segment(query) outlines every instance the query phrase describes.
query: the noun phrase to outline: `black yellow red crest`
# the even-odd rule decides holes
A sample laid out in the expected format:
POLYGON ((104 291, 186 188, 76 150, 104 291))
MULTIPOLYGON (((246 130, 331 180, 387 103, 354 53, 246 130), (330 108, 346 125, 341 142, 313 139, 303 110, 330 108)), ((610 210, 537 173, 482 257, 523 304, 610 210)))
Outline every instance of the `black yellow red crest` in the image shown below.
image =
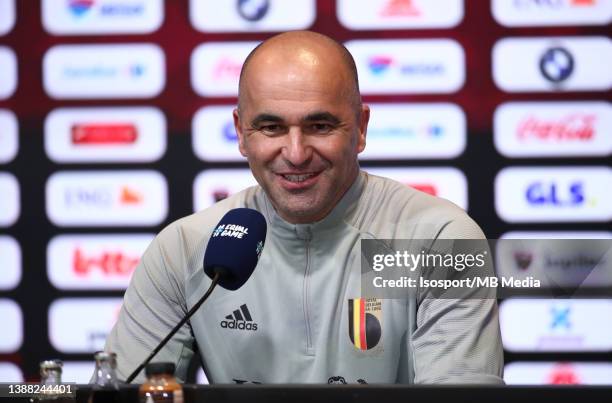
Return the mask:
POLYGON ((349 336, 351 341, 357 349, 364 350, 369 350, 375 347, 379 343, 382 333, 381 319, 382 321, 382 300, 375 298, 358 298, 348 300, 349 329, 349 336))

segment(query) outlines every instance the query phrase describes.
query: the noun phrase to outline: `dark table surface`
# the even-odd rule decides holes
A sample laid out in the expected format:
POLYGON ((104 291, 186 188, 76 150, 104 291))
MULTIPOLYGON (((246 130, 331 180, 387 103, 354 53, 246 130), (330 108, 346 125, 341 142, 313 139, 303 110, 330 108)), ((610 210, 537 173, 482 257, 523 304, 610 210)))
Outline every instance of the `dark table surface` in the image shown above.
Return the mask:
MULTIPOLYGON (((475 402, 548 403, 556 403, 574 401, 583 403, 612 402, 612 387, 580 386, 531 387, 501 386, 415 386, 393 385, 239 385, 184 385, 184 403, 199 402, 213 403, 218 402, 246 402, 250 403, 269 402, 329 402, 340 403, 344 402, 359 403, 372 402, 379 403, 390 402, 394 403, 407 402, 429 402, 460 403, 475 402)), ((138 385, 121 385, 120 402, 138 402, 138 385)), ((76 402, 87 403, 92 391, 91 385, 77 385, 76 402)), ((1 402, 29 402, 29 399, 0 399, 1 402)))
MULTIPOLYGON (((390 402, 394 403, 407 402, 444 402, 452 403, 475 402, 502 402, 523 403, 534 402, 538 403, 576 401, 584 403, 603 402, 612 403, 612 387, 560 386, 551 387, 467 386, 415 386, 393 385, 251 385, 184 385, 185 403, 196 402, 247 402, 251 403, 266 402, 349 402, 353 403, 370 402, 390 402)), ((138 386, 134 385, 122 386, 122 396, 125 401, 138 402, 138 386)), ((78 389, 77 402, 87 402, 92 387, 84 385, 78 389)))

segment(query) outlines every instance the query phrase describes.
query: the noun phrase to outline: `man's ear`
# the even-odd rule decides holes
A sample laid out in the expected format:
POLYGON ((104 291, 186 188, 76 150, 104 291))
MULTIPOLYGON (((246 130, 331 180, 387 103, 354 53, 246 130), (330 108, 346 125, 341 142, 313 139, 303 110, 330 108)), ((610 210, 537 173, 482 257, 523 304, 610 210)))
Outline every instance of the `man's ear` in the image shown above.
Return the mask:
POLYGON ((370 109, 368 105, 362 104, 359 125, 359 132, 357 146, 358 154, 365 150, 366 142, 367 129, 370 116, 370 109))
POLYGON ((233 109, 233 118, 234 126, 236 133, 238 136, 239 146, 239 150, 242 156, 247 157, 246 149, 245 144, 245 140, 244 135, 241 129, 240 117, 239 115, 238 108, 233 109))

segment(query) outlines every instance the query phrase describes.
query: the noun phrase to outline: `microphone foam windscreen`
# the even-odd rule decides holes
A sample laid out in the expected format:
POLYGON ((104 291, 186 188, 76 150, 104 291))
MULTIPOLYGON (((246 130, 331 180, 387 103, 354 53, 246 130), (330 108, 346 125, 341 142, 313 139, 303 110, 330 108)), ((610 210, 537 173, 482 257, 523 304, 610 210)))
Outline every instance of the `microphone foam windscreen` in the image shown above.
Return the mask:
POLYGON ((204 257, 204 271, 211 279, 218 271, 221 275, 218 285, 230 290, 235 290, 241 287, 248 279, 254 270, 264 246, 267 229, 266 221, 262 214, 255 210, 246 208, 237 208, 227 212, 214 229, 207 246, 204 257))

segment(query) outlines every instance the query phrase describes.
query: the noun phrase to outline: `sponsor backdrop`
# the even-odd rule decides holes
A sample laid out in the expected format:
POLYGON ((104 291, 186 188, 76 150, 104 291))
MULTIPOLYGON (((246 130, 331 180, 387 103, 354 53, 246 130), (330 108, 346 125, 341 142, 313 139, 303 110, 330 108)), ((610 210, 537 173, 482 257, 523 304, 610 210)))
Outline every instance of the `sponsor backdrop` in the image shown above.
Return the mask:
MULTIPOLYGON (((143 251, 156 233, 173 220, 206 207, 255 182, 238 150, 231 116, 242 60, 258 42, 282 30, 311 29, 328 34, 345 43, 355 57, 365 100, 373 107, 367 149, 362 156, 363 168, 457 203, 479 222, 489 238, 609 238, 612 213, 612 107, 609 99, 612 82, 611 0, 192 0, 0 0, 0 319, 0 381, 37 380, 39 360, 56 357, 66 360, 65 380, 87 382, 92 370, 92 353, 100 348, 119 311, 122 295, 143 251)), ((509 384, 612 384, 612 300, 608 297, 577 300, 511 299, 500 302, 500 314, 507 365, 505 377, 509 384)), ((590 256, 539 256, 537 252, 514 251, 515 267, 507 270, 528 270, 532 261, 546 262, 546 270, 580 270, 590 256)), ((194 364, 193 379, 204 380, 194 364)))

